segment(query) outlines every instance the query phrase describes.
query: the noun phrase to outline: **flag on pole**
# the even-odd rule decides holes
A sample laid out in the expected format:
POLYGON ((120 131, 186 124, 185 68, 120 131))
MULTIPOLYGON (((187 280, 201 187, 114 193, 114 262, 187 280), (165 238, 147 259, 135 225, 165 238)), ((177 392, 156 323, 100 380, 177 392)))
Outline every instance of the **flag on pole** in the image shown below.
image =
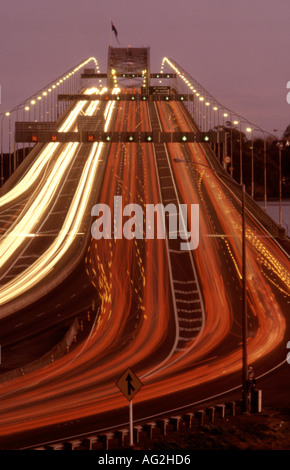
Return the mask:
POLYGON ((114 32, 116 39, 119 45, 118 34, 117 30, 112 21, 111 22, 111 27, 113 32, 114 32))

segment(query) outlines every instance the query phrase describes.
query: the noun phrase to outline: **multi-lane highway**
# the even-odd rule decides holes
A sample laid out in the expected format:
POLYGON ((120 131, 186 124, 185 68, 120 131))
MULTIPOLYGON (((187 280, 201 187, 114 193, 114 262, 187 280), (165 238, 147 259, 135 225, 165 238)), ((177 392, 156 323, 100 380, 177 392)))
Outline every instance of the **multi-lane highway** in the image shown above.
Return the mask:
MULTIPOLYGON (((126 420, 126 401, 117 388, 116 381, 127 367, 132 367, 145 385, 135 398, 137 417, 143 417, 212 396, 210 383, 219 379, 216 392, 241 386, 242 259, 241 204, 239 192, 233 192, 226 179, 211 169, 213 156, 206 144, 186 143, 155 144, 140 143, 49 144, 40 151, 30 168, 16 186, 0 199, 2 228, 0 241, 1 259, 0 315, 4 320, 1 337, 12 322, 18 323, 19 311, 31 308, 73 272, 71 263, 76 255, 84 268, 90 285, 99 294, 100 310, 90 334, 86 340, 60 359, 28 374, 0 384, 1 446, 21 447, 112 425, 126 420), (144 212, 149 204, 187 204, 189 221, 191 204, 199 204, 199 230, 199 244, 194 250, 180 252, 176 240, 171 240, 168 231, 166 239, 148 238, 143 226, 144 238, 92 238, 86 243, 94 218, 89 218, 93 204, 105 204, 113 210, 116 196, 122 197, 122 205, 138 204, 144 212), (176 163, 176 157, 186 162, 176 163)), ((261 226, 253 213, 247 213, 246 233, 247 247, 247 292, 249 325, 248 358, 258 373, 266 372, 281 361, 280 349, 284 352, 289 330, 289 257, 261 226)), ((137 99, 132 101, 86 104, 82 101, 73 106, 62 125, 62 129, 74 129, 79 111, 89 115, 105 114, 105 129, 118 131, 195 130, 181 102, 145 102, 137 99)), ((129 220, 125 215, 122 220, 112 219, 112 228, 129 220)), ((30 323, 30 330, 37 329, 37 319, 30 323)))

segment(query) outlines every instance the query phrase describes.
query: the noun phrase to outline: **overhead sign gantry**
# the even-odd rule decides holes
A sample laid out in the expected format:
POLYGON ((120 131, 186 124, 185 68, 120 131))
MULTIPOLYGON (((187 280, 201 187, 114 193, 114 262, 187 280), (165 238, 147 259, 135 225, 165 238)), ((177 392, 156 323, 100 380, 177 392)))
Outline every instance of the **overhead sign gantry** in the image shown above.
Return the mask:
MULTIPOLYGON (((54 127, 51 125, 45 129, 44 127, 40 128, 37 124, 32 122, 22 123, 16 123, 15 142, 31 142, 38 143, 59 142, 63 143, 74 142, 86 143, 93 142, 105 142, 109 143, 114 142, 137 143, 170 143, 174 142, 185 143, 195 142, 204 143, 223 143, 225 140, 225 132, 221 131, 199 132, 180 132, 182 131, 170 132, 159 131, 145 132, 109 131, 107 132, 99 130, 84 130, 89 128, 89 119, 87 119, 87 124, 82 131, 74 132, 57 132, 56 122, 54 127)), ((93 127, 95 123, 92 121, 93 127)))
MULTIPOLYGON (((109 46, 107 73, 95 73, 95 69, 85 69, 82 78, 106 78, 109 92, 88 95, 80 93, 58 94, 58 101, 62 102, 77 101, 91 101, 95 100, 104 101, 193 101, 194 97, 191 93, 178 94, 172 86, 160 84, 151 84, 151 79, 173 79, 177 76, 173 73, 150 73, 150 48, 146 47, 138 48, 133 47, 121 48, 114 48, 109 46), (117 86, 117 78, 121 89, 126 87, 126 82, 131 81, 127 85, 131 88, 137 88, 142 91, 136 92, 112 94, 112 90, 117 86)), ((96 125, 95 117, 82 116, 78 117, 78 132, 58 132, 56 122, 45 122, 41 123, 31 122, 15 122, 15 142, 32 142, 36 143, 55 142, 79 142, 83 143, 94 142, 133 142, 161 143, 178 142, 183 143, 192 142, 215 143, 223 143, 226 139, 223 131, 212 132, 165 132, 161 131, 147 132, 103 132, 102 126, 96 125)))

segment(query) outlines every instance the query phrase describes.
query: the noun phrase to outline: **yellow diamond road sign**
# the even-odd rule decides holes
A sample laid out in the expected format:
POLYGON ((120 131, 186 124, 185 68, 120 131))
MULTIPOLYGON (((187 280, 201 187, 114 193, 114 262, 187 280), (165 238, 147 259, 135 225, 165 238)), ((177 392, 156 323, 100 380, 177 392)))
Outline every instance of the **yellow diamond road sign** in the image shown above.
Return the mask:
POLYGON ((122 375, 119 379, 116 384, 120 390, 124 395, 126 397, 128 401, 131 401, 133 398, 141 388, 144 385, 129 367, 122 375))

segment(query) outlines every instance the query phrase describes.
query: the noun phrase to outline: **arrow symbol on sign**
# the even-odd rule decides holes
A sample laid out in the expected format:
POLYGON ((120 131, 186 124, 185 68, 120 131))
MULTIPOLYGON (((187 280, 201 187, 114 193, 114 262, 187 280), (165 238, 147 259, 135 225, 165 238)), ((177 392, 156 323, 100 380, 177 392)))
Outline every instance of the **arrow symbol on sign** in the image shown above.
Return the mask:
POLYGON ((132 378, 130 374, 128 374, 126 378, 127 383, 128 387, 128 395, 131 395, 131 390, 132 392, 135 391, 135 389, 131 382, 132 382, 133 379, 132 378))

